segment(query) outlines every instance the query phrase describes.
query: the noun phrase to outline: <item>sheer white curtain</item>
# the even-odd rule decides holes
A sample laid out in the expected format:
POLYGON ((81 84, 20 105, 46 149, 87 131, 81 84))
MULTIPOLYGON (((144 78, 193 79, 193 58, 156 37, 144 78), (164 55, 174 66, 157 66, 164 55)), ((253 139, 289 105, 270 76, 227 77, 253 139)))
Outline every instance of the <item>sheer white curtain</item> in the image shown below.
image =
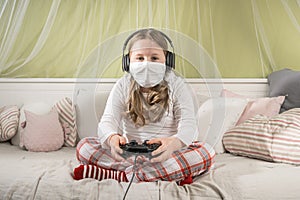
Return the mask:
POLYGON ((8 68, 11 64, 8 60, 9 57, 12 52, 13 47, 16 41, 16 39, 20 33, 20 28, 23 22, 24 16, 27 10, 28 5, 30 1, 30 0, 19 1, 13 0, 14 1, 7 0, 3 0, 5 1, 1 1, 1 9, 0 13, 1 27, 0 32, 1 30, 1 34, 0 55, 0 72, 8 68))
MULTIPOLYGON (((295 14, 296 11, 299 11, 300 5, 300 0, 298 0, 296 1, 298 6, 298 9, 295 9, 295 11, 293 11, 291 7, 288 3, 287 1, 283 0, 281 0, 282 3, 291 21, 295 27, 299 32, 300 33, 299 17, 297 20, 296 14, 295 16, 296 12, 295 14)), ((299 12, 298 12, 298 16, 299 16, 299 12)))
MULTIPOLYGON (((288 39, 288 35, 283 38, 276 34, 283 23, 292 25, 288 31, 297 30, 300 35, 300 0, 246 0, 242 1, 226 0, 192 0, 188 2, 169 0, 160 1, 144 0, 129 0, 125 1, 113 0, 82 1, 50 0, 46 1, 32 0, 0 0, 0 77, 7 77, 97 77, 102 76, 117 77, 122 74, 120 63, 122 45, 128 35, 139 28, 152 27, 160 29, 172 38, 174 44, 177 61, 177 70, 184 76, 201 76, 205 78, 238 76, 247 74, 249 68, 258 67, 252 76, 265 77, 268 73, 282 67, 300 65, 299 60, 295 57, 278 60, 278 40, 288 39), (228 25, 236 28, 236 24, 247 30, 243 31, 231 30, 228 25), (278 22, 277 12, 288 21, 278 22), (231 10, 239 11, 241 15, 237 16, 231 10), (286 64, 287 60, 292 61, 286 64), (240 43, 239 38, 244 43, 240 43)), ((295 43, 300 42, 300 37, 294 35, 296 39, 295 43)), ((293 48, 298 50, 297 44, 293 48)))
MULTIPOLYGON (((258 7, 257 0, 251 0, 253 12, 254 22, 255 31, 257 39, 257 45, 260 57, 262 69, 262 72, 264 77, 268 75, 266 71, 264 66, 268 63, 271 68, 274 72, 277 68, 276 62, 274 59, 269 40, 266 32, 265 27, 266 24, 263 23, 260 11, 258 7), (266 56, 265 58, 263 55, 264 53, 266 56)), ((300 20, 300 9, 299 0, 292 2, 293 1, 284 0, 280 0, 282 5, 282 7, 286 13, 285 13, 289 18, 290 22, 293 24, 294 28, 298 30, 299 34, 300 34, 300 24, 299 26, 300 20), (294 10, 290 7, 294 4, 295 8, 294 10), (296 15, 295 15, 298 10, 298 19, 296 15)), ((267 6, 267 10, 271 15, 275 15, 274 14, 271 8, 272 1, 268 0, 270 1, 266 1, 267 6)), ((270 17, 268 23, 274 23, 273 19, 271 18, 270 17)), ((275 29, 271 30, 274 31, 275 29)))

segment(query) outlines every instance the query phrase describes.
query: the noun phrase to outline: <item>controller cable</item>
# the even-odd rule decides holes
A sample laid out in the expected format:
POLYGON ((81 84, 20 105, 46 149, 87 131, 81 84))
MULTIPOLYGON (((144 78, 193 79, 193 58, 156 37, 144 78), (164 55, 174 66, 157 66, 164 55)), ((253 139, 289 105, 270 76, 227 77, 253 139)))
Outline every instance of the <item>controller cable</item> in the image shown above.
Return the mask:
POLYGON ((127 194, 132 183, 136 173, 136 168, 137 166, 136 165, 138 154, 135 154, 135 157, 133 167, 133 174, 130 181, 128 186, 127 187, 126 191, 123 197, 123 200, 125 200, 127 194))

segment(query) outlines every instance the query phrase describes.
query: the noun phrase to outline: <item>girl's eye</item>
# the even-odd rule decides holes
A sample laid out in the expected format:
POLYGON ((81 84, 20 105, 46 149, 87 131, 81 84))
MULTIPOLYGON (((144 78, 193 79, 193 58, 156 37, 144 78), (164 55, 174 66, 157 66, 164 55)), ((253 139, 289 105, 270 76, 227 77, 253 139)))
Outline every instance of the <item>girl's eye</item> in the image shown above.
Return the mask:
POLYGON ((137 60, 142 61, 145 59, 142 57, 137 57, 137 60))
POLYGON ((159 60, 159 58, 157 57, 152 57, 152 60, 155 61, 159 60))

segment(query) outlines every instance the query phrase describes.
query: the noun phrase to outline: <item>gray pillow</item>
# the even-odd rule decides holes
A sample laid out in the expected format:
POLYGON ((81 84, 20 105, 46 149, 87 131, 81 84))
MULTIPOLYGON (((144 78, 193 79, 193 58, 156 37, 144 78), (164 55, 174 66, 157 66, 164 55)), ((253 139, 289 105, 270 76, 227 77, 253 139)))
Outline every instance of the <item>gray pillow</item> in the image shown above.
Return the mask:
POLYGON ((267 77, 270 88, 270 91, 269 95, 270 97, 274 97, 283 95, 286 96, 285 100, 281 107, 280 113, 281 113, 288 110, 293 108, 300 107, 300 71, 294 71, 290 69, 284 69, 277 71, 273 72, 267 77))

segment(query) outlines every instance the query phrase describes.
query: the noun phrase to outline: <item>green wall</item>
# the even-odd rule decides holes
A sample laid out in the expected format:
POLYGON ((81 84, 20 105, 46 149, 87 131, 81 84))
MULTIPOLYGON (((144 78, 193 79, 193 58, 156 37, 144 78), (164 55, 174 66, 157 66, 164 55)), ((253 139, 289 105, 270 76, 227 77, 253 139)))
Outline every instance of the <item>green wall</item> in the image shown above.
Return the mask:
POLYGON ((172 39, 174 43, 176 56, 176 71, 186 77, 193 78, 201 77, 246 78, 257 78, 266 77, 270 72, 285 68, 300 70, 300 6, 296 0, 281 1, 277 0, 175 0, 107 0, 103 1, 89 0, 63 0, 59 1, 43 0, 31 0, 27 7, 21 26, 18 31, 13 30, 11 19, 19 13, 13 7, 14 2, 18 5, 23 1, 11 1, 8 6, 1 0, 1 6, 4 11, 0 21, 1 30, 0 37, 1 50, 0 54, 0 77, 120 77, 123 73, 121 69, 121 61, 123 42, 129 34, 138 28, 149 27, 155 27, 167 33, 172 39), (2 48, 12 40, 8 56, 1 58, 8 48, 2 48))

